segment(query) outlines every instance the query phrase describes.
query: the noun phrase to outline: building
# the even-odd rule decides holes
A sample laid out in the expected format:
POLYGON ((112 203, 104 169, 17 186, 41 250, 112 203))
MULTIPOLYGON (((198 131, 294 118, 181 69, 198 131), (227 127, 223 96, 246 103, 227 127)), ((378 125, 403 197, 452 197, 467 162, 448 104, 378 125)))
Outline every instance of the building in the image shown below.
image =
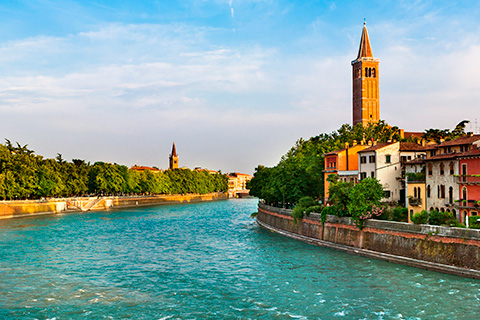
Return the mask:
POLYGON ((365 22, 364 24, 358 54, 356 59, 351 62, 352 67, 353 89, 353 126, 359 123, 363 125, 378 122, 380 118, 379 87, 379 59, 374 58, 373 55, 367 30, 365 22))
POLYGON ((480 215, 480 148, 475 148, 458 156, 459 174, 455 178, 458 186, 459 198, 456 203, 456 207, 460 213, 459 221, 468 225, 467 217, 480 215))
POLYGON ((350 147, 347 144, 345 149, 339 150, 324 154, 324 166, 325 170, 323 170, 324 176, 324 201, 328 202, 328 193, 329 183, 327 179, 330 174, 337 175, 340 181, 347 182, 357 183, 358 179, 358 152, 368 147, 368 146, 357 144, 350 147))
POLYGON ((229 197, 244 197, 249 195, 249 191, 246 187, 247 182, 249 181, 254 177, 251 175, 245 174, 235 172, 227 174, 228 180, 228 191, 229 197))
POLYGON ((172 151, 169 157, 169 168, 170 170, 174 169, 178 169, 179 167, 178 160, 179 158, 176 152, 176 147, 174 142, 173 141, 172 151))
POLYGON ((151 171, 153 173, 157 173, 161 171, 160 169, 146 166, 139 166, 135 164, 134 166, 129 169, 132 170, 140 172, 147 171, 151 171))
POLYGON ((420 157, 406 162, 405 166, 406 178, 406 193, 407 197, 406 202, 406 206, 408 209, 408 222, 412 222, 412 219, 415 214, 419 213, 427 208, 426 194, 425 179, 425 162, 424 157, 420 157))
POLYGON ((359 181, 368 177, 376 178, 383 185, 386 201, 391 202, 396 202, 405 203, 406 196, 405 173, 405 164, 409 161, 416 158, 425 156, 425 152, 423 147, 415 143, 401 142, 390 142, 386 143, 379 143, 363 150, 359 151, 359 181))

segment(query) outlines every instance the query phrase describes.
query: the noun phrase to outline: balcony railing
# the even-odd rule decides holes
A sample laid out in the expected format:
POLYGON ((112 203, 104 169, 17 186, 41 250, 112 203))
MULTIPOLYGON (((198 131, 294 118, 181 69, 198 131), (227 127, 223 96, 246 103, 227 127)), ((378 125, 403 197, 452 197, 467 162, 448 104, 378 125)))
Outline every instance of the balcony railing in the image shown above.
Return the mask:
POLYGON ((410 196, 408 197, 409 205, 414 206, 421 206, 422 204, 422 200, 421 198, 417 198, 410 196))
POLYGON ((456 175, 455 178, 456 183, 463 184, 480 184, 480 175, 456 175))
POLYGON ((455 201, 455 205, 460 208, 479 208, 480 206, 480 201, 471 199, 472 200, 464 200, 460 199, 455 201))

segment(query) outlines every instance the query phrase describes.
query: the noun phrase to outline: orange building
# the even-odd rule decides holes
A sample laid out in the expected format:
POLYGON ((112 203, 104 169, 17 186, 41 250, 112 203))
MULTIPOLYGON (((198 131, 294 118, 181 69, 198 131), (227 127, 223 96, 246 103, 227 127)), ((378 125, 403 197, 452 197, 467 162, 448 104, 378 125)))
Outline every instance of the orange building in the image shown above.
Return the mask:
POLYGON ((358 169, 359 165, 358 156, 358 152, 368 147, 364 145, 355 145, 351 147, 347 147, 344 149, 324 154, 325 159, 324 164, 325 170, 323 171, 324 175, 324 199, 326 203, 328 200, 328 191, 329 183, 327 179, 330 174, 334 174, 338 176, 339 180, 346 182, 350 182, 357 183, 358 177, 358 169))
POLYGON ((373 55, 367 30, 365 22, 364 23, 357 60, 352 61, 353 93, 353 125, 360 123, 365 124, 378 122, 380 119, 379 86, 379 59, 374 58, 373 55))

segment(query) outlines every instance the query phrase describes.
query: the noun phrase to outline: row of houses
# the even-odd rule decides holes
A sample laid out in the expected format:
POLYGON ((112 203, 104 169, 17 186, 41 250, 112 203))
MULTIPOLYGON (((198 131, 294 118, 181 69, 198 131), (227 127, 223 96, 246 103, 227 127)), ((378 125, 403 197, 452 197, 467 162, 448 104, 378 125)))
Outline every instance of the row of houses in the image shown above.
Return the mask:
POLYGON ((397 203, 408 207, 409 221, 414 214, 423 210, 436 210, 444 212, 451 212, 460 223, 468 224, 467 217, 480 215, 480 135, 469 134, 446 142, 420 145, 416 143, 404 142, 375 143, 354 145, 350 146, 346 145, 344 149, 325 154, 325 168, 324 172, 325 186, 325 201, 328 202, 328 175, 333 174, 337 175, 339 180, 356 183, 367 177, 373 177, 380 181, 384 189, 384 197, 386 202, 397 203))

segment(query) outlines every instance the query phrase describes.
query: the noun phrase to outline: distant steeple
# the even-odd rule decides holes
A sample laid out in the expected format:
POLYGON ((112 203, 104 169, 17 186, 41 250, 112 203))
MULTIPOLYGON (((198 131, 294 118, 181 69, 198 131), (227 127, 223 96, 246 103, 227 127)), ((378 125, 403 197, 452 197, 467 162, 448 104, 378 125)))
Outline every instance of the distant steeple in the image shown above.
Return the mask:
POLYGON ((373 58, 373 53, 371 47, 369 38, 366 25, 366 22, 364 22, 363 30, 362 32, 359 50, 357 58, 358 59, 362 58, 367 57, 373 58))
POLYGON ((178 158, 179 158, 176 151, 176 147, 174 142, 173 141, 172 152, 169 157, 169 169, 177 169, 178 167, 178 158))

